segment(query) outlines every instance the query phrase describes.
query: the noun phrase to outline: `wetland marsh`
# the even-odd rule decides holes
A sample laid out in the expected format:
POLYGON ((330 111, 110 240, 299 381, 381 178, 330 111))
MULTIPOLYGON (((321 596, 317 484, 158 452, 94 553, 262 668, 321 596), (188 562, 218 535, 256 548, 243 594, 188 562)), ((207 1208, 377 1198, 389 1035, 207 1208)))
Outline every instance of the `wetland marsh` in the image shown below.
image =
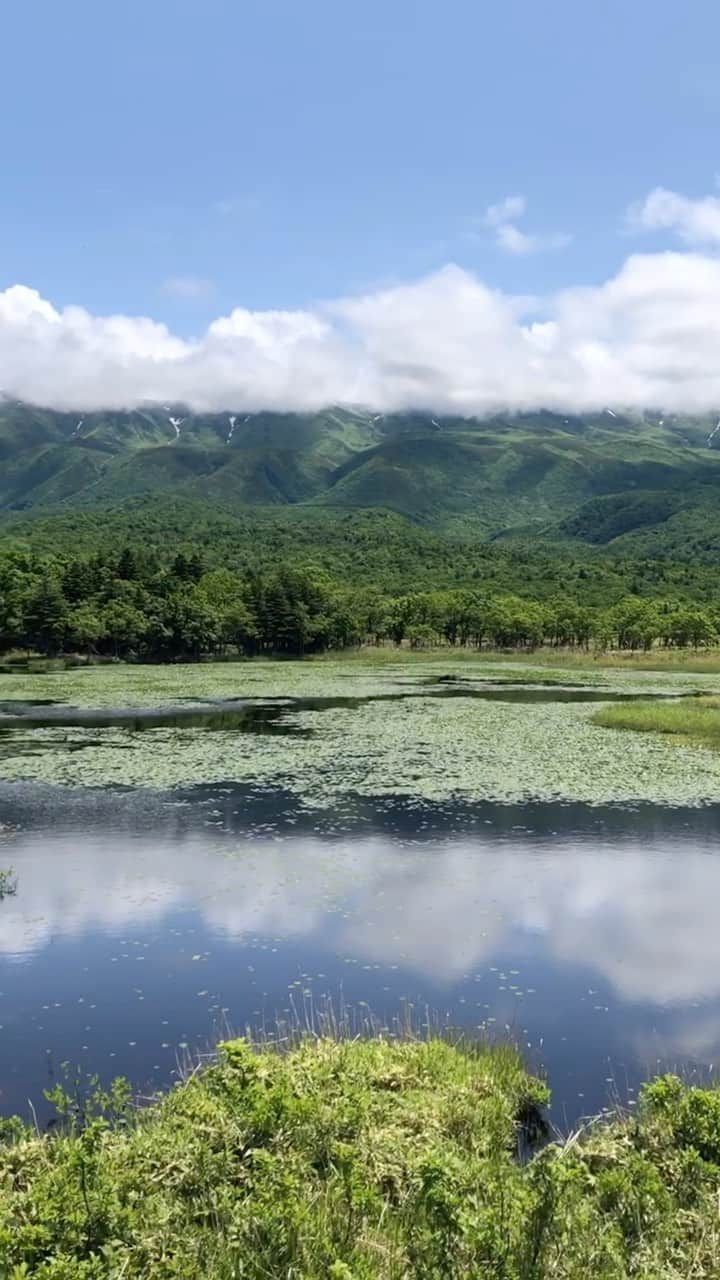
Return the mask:
POLYGON ((370 1017, 389 1027, 404 1019, 515 1040, 532 1066, 549 1073, 556 1119, 567 1125, 619 1098, 631 1104, 642 1080, 668 1065, 706 1079, 720 1050, 720 960, 713 909, 720 887, 720 756, 707 746, 600 727, 592 716, 618 704, 674 706, 676 698, 720 693, 718 674, 538 667, 447 657, 378 664, 354 660, 157 667, 109 667, 0 677, 0 866, 14 866, 18 891, 0 904, 0 1110, 48 1117, 43 1091, 57 1079, 64 1061, 105 1080, 121 1073, 146 1092, 171 1083, 184 1056, 201 1051, 230 1028, 271 1035, 283 1020, 311 1027, 330 1003, 362 1027, 370 1017))

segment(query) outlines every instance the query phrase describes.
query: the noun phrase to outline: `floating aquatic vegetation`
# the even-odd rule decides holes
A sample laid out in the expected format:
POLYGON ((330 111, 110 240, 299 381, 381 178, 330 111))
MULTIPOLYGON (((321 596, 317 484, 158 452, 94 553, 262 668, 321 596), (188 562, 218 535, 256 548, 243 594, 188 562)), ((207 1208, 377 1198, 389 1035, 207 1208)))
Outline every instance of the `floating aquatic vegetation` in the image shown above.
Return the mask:
MULTIPOLYGON (((648 802, 670 805, 696 805, 720 800, 720 758, 702 746, 678 746, 650 736, 617 734, 592 724, 593 702, 563 701, 563 689, 557 689, 558 701, 486 701, 475 696, 482 683, 498 677, 500 666, 479 659, 477 665, 448 659, 444 662, 395 664, 379 671, 356 662, 227 664, 162 668, 100 668, 44 676, 0 677, 0 699, 21 698, 34 703, 54 692, 58 701, 89 707, 167 705, 171 700, 235 698, 351 698, 329 708, 300 710, 290 702, 274 721, 274 735, 168 724, 138 732, 127 726, 53 726, 5 731, 2 741, 0 776, 73 787, 121 786, 162 790, 205 782, 250 782, 289 789, 308 804, 336 804, 346 795, 408 795, 434 801, 452 798, 520 803, 527 800, 581 802, 593 804, 648 802), (378 693, 407 693, 413 683, 419 696, 378 700, 378 693), (447 675, 459 675, 464 683, 449 698, 447 675)), ((585 682, 593 692, 606 691, 608 703, 630 694, 661 695, 696 692, 697 676, 597 670, 585 682)), ((537 687, 549 673, 522 667, 517 680, 537 687)), ((720 690, 720 679, 710 676, 702 679, 703 690, 720 690)), ((502 679, 508 679, 508 664, 502 664, 502 679)), ((576 669, 567 684, 578 685, 576 669)))

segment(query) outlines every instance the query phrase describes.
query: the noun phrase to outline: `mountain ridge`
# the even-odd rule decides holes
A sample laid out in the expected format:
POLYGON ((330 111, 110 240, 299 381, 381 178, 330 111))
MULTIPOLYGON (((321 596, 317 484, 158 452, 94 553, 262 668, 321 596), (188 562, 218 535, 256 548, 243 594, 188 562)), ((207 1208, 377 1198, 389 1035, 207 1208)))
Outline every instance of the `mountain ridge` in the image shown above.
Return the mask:
POLYGON ((0 400, 0 516, 104 505, 152 494, 201 499, 239 512, 259 507, 314 506, 349 510, 383 508, 446 537, 485 541, 531 538, 621 550, 638 542, 646 555, 662 555, 668 538, 677 555, 686 530, 720 540, 720 447, 716 415, 621 414, 611 409, 586 415, 538 412, 477 419, 418 413, 380 414, 331 406, 320 413, 194 414, 177 405, 81 414, 46 409, 0 400))

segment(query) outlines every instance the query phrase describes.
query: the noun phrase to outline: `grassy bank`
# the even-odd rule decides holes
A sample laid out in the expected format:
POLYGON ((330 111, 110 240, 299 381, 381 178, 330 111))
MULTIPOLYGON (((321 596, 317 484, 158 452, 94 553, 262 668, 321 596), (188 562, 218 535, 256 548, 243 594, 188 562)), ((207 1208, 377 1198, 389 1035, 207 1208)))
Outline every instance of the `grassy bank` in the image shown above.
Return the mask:
POLYGON ((529 653, 494 655, 486 655, 505 660, 537 663, 541 665, 595 671, 602 668, 641 672, 715 674, 720 673, 720 650, 715 649, 671 648, 658 648, 647 651, 614 650, 596 652, 549 648, 542 648, 529 653))
POLYGON ((717 1209, 720 1150, 720 1093, 685 1088, 669 1077, 644 1091, 639 1117, 592 1128, 583 1136, 547 1146, 528 1163, 518 1160, 519 1137, 531 1138, 546 1091, 509 1048, 453 1048, 444 1042, 312 1041, 287 1053, 257 1052, 239 1040, 224 1047, 219 1063, 145 1109, 132 1109, 123 1089, 68 1112, 69 1128, 49 1138, 7 1123, 0 1146, 0 1276, 7 1280, 30 1276, 58 1280, 218 1280, 293 1277, 376 1280, 489 1276, 517 1280, 545 1277, 716 1277, 720 1263, 720 1226, 717 1209))
MULTIPOLYGON (((382 666, 411 661, 423 662, 448 660, 472 663, 504 663, 543 668, 547 667, 595 672, 604 669, 637 672, 720 674, 720 649, 658 648, 648 651, 613 650, 600 652, 541 646, 533 649, 493 650, 448 645, 413 649, 409 647, 367 645, 343 651, 342 661, 354 661, 371 666, 382 666)), ((309 661, 320 663, 338 660, 337 652, 313 656, 309 661)))
POLYGON ((647 651, 618 650, 598 652, 544 648, 529 653, 492 655, 499 659, 536 663, 546 666, 554 666, 585 670, 609 669, 641 672, 715 674, 720 673, 720 650, 715 649, 671 648, 658 648, 647 651))
POLYGON ((681 741, 699 743, 720 749, 720 697, 684 698, 660 702, 640 701, 615 704, 598 710, 592 718, 594 724, 608 728, 639 732, 673 735, 681 741))
MULTIPOLYGON (((222 656, 204 657, 197 665, 205 668, 242 662, 250 667, 276 661, 279 668, 289 661, 300 661, 315 665, 344 661, 370 667, 384 667, 408 663, 453 662, 473 664, 483 663, 555 668, 594 672, 604 669, 637 672, 720 674, 720 649, 656 648, 649 651, 614 650, 602 651, 541 646, 529 649, 479 649, 474 646, 433 645, 414 648, 408 645, 364 644, 304 656, 262 655, 252 658, 230 651, 222 656)), ((126 666, 154 666, 158 663, 143 663, 77 653, 51 658, 34 653, 5 654, 0 660, 0 674, 16 675, 51 674, 78 669, 126 666)))

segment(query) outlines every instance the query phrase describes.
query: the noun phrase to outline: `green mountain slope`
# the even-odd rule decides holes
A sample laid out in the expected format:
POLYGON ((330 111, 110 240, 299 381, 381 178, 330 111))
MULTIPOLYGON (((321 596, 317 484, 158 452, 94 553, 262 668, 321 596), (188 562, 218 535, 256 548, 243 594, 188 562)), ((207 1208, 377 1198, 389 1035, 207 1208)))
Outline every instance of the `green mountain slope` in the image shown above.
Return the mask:
POLYGON ((155 406, 127 412, 59 413, 0 399, 0 514, 23 511, 35 517, 53 510, 92 509, 152 495, 207 502, 235 514, 261 508, 337 511, 385 510, 452 540, 495 541, 538 539, 553 545, 585 545, 631 556, 685 558, 690 554, 711 560, 720 548, 720 432, 715 449, 707 442, 718 418, 602 413, 566 416, 545 412, 477 420, 412 413, 389 415, 335 408, 316 414, 191 414, 181 406, 155 406))
POLYGON ((650 597, 674 597, 705 601, 717 600, 717 578, 714 559, 669 560, 607 554, 606 549, 577 541, 556 542, 539 538, 486 540, 447 538, 400 515, 382 509, 353 509, 307 504, 237 507, 169 492, 142 495, 111 504, 41 508, 0 516, 0 552, 18 553, 23 559, 103 555, 116 557, 129 545, 165 564, 179 552, 200 554, 207 568, 225 567, 244 575, 253 571, 271 572, 284 563, 323 570, 343 584, 400 595, 408 591, 463 588, 511 592, 549 601, 564 593, 589 605, 608 605, 631 592, 650 597))

